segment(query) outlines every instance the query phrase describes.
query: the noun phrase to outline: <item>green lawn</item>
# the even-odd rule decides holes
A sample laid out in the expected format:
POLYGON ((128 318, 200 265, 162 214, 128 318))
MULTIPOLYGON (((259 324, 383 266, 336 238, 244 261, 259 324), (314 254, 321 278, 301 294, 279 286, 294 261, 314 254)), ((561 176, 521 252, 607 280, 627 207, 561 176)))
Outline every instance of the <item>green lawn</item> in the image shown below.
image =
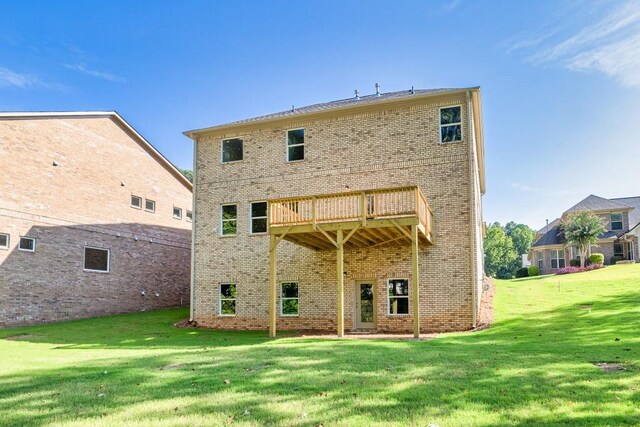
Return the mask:
POLYGON ((501 281, 497 283, 495 327, 481 332, 443 335, 431 341, 386 341, 285 338, 268 340, 263 332, 224 332, 172 328, 172 323, 187 317, 187 309, 169 310, 0 331, 0 425, 76 425, 99 426, 128 425, 319 425, 329 426, 378 425, 499 426, 516 425, 640 425, 640 265, 624 265, 573 275, 501 281), (619 362, 627 368, 620 372, 604 372, 591 362, 619 362), (28 333, 19 340, 5 337, 28 333))

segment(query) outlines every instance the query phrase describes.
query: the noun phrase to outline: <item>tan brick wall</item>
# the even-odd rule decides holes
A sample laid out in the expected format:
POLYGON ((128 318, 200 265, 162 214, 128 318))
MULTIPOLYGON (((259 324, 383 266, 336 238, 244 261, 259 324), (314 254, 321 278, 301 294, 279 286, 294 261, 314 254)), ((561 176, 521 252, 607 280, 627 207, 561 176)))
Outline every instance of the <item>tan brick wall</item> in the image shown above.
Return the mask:
POLYGON ((3 171, 3 179, 0 183, 0 233, 10 233, 10 248, 0 250, 0 325, 14 325, 77 318, 187 304, 189 300, 190 242, 190 223, 185 219, 186 209, 191 210, 191 191, 111 117, 99 118, 55 118, 24 120, 0 120, 0 167, 3 171), (110 273, 93 273, 83 271, 84 245, 110 249, 110 273), (130 194, 156 200, 156 213, 130 207, 130 194), (36 253, 28 253, 17 250, 20 236, 36 237, 36 253), (173 219, 173 205, 183 209, 183 219, 173 219))
MULTIPOLYGON (((280 197, 317 194, 366 189, 419 185, 432 209, 435 221, 434 246, 420 248, 421 330, 426 331, 462 330, 472 327, 472 288, 471 261, 481 247, 477 240, 475 251, 471 249, 471 205, 472 200, 468 158, 469 133, 465 97, 461 96, 428 100, 421 105, 320 120, 306 119, 273 128, 267 126, 245 133, 208 136, 199 140, 197 146, 196 268, 195 319, 203 325, 219 328, 266 329, 268 313, 268 236, 249 236, 249 202, 280 197), (463 113, 463 143, 439 144, 439 107, 461 104, 463 113), (290 163, 285 162, 286 129, 305 127, 305 161, 290 163), (218 285, 226 282, 237 283, 237 317, 218 317, 218 285), (238 237, 218 237, 220 204, 238 203, 238 237), (240 136, 244 141, 244 157, 241 162, 220 165, 220 139, 240 136)), ((298 280, 300 296, 300 315, 295 318, 278 318, 278 327, 294 329, 335 329, 337 290, 335 251, 317 252, 284 241, 278 248, 278 281, 298 280)), ((358 280, 373 279, 376 285, 377 305, 377 329, 385 331, 411 331, 412 312, 405 316, 387 316, 386 281, 390 278, 408 278, 412 287, 410 246, 390 246, 345 251, 345 327, 351 330, 355 314, 355 284, 358 280)))

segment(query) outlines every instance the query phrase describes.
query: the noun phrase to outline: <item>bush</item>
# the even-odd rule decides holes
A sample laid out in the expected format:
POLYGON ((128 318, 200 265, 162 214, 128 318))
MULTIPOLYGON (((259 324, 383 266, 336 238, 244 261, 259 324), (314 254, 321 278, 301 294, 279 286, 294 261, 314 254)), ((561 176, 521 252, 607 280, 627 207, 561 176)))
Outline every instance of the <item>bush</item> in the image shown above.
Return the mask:
POLYGON ((556 273, 556 275, 560 275, 576 273, 590 271, 597 269, 604 268, 603 264, 597 264, 593 263, 585 267, 575 267, 571 266, 559 269, 556 273))
POLYGON ((533 265, 528 267, 528 276, 531 277, 538 276, 539 274, 539 269, 537 266, 533 266, 533 265))
POLYGON ((527 267, 523 267, 516 270, 515 277, 518 278, 528 277, 529 275, 528 269, 527 267))
POLYGON ((593 254, 589 256, 590 265, 591 264, 604 264, 604 255, 601 253, 593 253, 593 254))
POLYGON ((615 265, 618 261, 620 261, 624 259, 622 256, 617 255, 610 258, 610 263, 611 265, 615 265))
POLYGON ((580 260, 578 259, 572 259, 569 261, 569 265, 573 267, 579 267, 580 265, 580 260))

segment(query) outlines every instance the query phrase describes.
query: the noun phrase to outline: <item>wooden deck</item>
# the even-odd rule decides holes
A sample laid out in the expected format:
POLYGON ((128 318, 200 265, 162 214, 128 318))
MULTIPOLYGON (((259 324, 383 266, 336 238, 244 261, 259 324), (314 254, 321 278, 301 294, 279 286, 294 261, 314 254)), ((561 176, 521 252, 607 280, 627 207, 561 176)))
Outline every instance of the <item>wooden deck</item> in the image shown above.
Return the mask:
POLYGON ((302 246, 317 250, 335 250, 339 230, 346 232, 344 247, 369 247, 387 245, 408 245, 412 243, 411 226, 416 224, 420 241, 432 245, 433 215, 425 197, 417 186, 405 187, 277 199, 269 200, 269 233, 302 246))

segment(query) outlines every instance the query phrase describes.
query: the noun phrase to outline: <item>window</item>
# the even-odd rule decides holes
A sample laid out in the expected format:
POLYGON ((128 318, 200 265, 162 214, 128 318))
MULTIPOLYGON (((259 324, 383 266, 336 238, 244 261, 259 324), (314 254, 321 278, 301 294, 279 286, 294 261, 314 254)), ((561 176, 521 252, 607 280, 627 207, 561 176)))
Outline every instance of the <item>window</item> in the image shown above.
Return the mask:
POLYGON ((624 249, 623 244, 619 243, 614 243, 613 248, 614 256, 619 256, 623 258, 624 258, 624 249))
POLYGON ((611 230, 622 230, 623 228, 623 222, 622 213, 612 213, 610 217, 611 226, 611 230))
POLYGON ((452 107, 440 108, 440 142, 443 143, 453 142, 462 140, 461 115, 461 106, 456 106, 452 107))
POLYGON ((181 219, 182 217, 182 209, 180 208, 174 207, 173 210, 173 218, 176 219, 181 219))
POLYGON ((145 210, 151 212, 155 212, 156 202, 152 200, 146 199, 145 202, 145 210))
POLYGON ((240 161, 243 159, 243 139, 233 138, 235 139, 230 139, 222 140, 221 145, 221 162, 226 163, 240 161))
POLYGON ((408 279, 388 279, 388 314, 394 315, 403 314, 408 314, 409 303, 408 302, 408 279))
POLYGON ((237 234, 237 205, 233 204, 229 205, 221 205, 221 235, 225 236, 237 234))
POLYGON ((565 267, 564 250, 560 249, 552 249, 551 252, 551 267, 552 269, 563 268, 565 267))
POLYGON ((252 202, 250 208, 250 225, 251 229, 250 231, 252 234, 265 233, 267 232, 267 202, 252 202))
POLYGON ((296 129, 287 131, 287 162, 296 161, 304 159, 304 129, 296 129))
POLYGON ((188 222, 192 222, 193 218, 193 214, 192 211, 187 210, 186 213, 186 219, 188 222))
POLYGON ((220 285, 220 296, 219 294, 220 305, 219 303, 220 310, 219 314, 222 316, 236 316, 236 284, 224 283, 220 285))
POLYGON ((9 248, 10 236, 9 234, 1 233, 0 234, 0 249, 7 249, 9 248))
POLYGON ((281 316, 297 316, 299 313, 299 305, 298 286, 298 282, 282 282, 281 285, 281 316))
POLYGON ((573 258, 579 261, 581 257, 580 249, 578 247, 574 247, 572 248, 573 252, 573 258))
POLYGON ((20 237, 19 248, 20 251, 35 252, 36 242, 34 238, 26 237, 20 237))
POLYGON ((84 255, 84 271, 101 272, 109 272, 110 262, 110 251, 106 249, 85 246, 84 255))
POLYGON ((142 205, 142 198, 138 196, 132 195, 131 196, 131 206, 132 208, 141 209, 142 205))
POLYGON ((544 251, 541 251, 537 252, 537 263, 539 270, 541 270, 543 269, 544 261, 544 251))

